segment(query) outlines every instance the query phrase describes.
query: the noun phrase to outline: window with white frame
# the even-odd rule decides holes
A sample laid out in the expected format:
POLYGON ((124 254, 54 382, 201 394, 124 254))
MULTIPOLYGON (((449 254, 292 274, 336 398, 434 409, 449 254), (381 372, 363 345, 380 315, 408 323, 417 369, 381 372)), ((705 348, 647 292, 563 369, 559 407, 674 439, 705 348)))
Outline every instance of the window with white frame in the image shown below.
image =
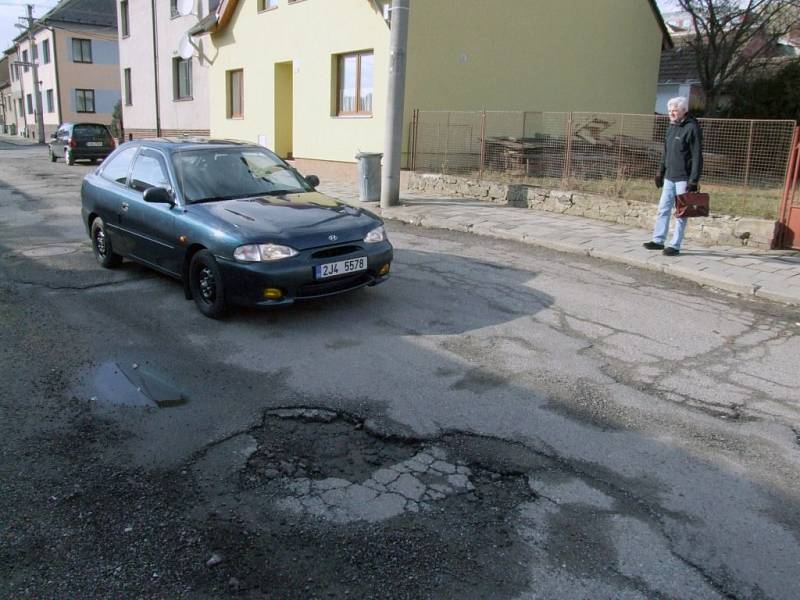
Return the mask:
POLYGON ((124 89, 123 91, 125 104, 129 106, 132 105, 132 97, 131 74, 131 68, 125 68, 123 72, 124 76, 124 82, 123 80, 124 89))
POLYGON ((179 57, 173 59, 173 72, 174 100, 184 100, 192 98, 192 59, 183 59, 179 57))

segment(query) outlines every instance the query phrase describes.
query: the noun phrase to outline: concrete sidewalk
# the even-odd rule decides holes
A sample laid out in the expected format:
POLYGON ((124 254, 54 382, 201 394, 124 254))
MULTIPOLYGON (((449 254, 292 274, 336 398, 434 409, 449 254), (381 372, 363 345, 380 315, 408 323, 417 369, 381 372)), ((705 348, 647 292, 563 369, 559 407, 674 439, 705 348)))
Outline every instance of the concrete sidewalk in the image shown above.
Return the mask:
MULTIPOLYGON (((647 251, 641 244, 651 239, 651 232, 598 220, 505 206, 456 197, 436 197, 404 190, 401 206, 381 210, 375 203, 363 204, 386 219, 392 219, 419 226, 465 232, 496 238, 516 241, 564 252, 594 257, 663 273, 745 296, 753 296, 790 305, 800 305, 800 251, 758 251, 744 247, 715 246, 707 247, 684 243, 679 257, 666 257, 659 251, 647 251)), ((357 191, 352 184, 330 182, 320 186, 320 190, 350 203, 358 204, 357 191)))
POLYGON ((15 146, 39 146, 44 147, 48 144, 39 144, 36 140, 14 135, 0 134, 0 143, 4 143, 9 144, 15 146))

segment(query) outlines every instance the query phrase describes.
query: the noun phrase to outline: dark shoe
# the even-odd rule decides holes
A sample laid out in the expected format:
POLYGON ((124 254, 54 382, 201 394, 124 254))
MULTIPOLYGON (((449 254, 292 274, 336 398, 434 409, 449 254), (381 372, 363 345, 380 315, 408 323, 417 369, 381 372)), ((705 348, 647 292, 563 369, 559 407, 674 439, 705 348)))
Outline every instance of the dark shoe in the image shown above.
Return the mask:
POLYGON ((650 241, 643 244, 644 247, 649 250, 662 250, 664 249, 664 245, 653 241, 650 241))
POLYGON ((680 251, 677 249, 673 247, 668 247, 664 249, 662 253, 667 256, 675 256, 679 255, 680 251))

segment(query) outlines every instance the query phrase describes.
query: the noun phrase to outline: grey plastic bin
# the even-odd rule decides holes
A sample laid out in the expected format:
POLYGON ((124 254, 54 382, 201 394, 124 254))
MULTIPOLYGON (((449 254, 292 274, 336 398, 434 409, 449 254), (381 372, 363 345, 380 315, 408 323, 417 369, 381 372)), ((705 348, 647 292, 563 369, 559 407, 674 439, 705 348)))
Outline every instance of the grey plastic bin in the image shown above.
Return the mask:
POLYGON ((362 202, 376 202, 380 200, 381 190, 381 162, 383 154, 381 153, 360 152, 355 157, 358 161, 359 193, 359 200, 362 202))

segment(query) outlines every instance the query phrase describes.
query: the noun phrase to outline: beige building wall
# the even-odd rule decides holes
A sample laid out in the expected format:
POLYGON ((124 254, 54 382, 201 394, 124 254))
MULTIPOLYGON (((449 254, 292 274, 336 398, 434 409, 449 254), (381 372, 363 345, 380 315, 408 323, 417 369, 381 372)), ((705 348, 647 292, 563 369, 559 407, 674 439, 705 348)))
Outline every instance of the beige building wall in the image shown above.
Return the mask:
POLYGON ((100 34, 87 31, 74 31, 59 29, 56 35, 56 45, 58 54, 59 88, 59 98, 62 110, 62 121, 67 122, 84 121, 111 124, 114 103, 120 100, 119 67, 118 45, 116 37, 112 34, 100 34), (88 39, 92 40, 93 63, 74 62, 72 54, 72 38, 88 39), (90 89, 95 91, 95 113, 77 113, 75 89, 90 89))
POLYGON ((123 36, 122 28, 121 3, 117 0, 117 15, 120 62, 117 77, 120 87, 123 107, 123 124, 127 134, 132 130, 155 130, 156 125, 154 60, 151 9, 151 0, 129 0, 129 36, 123 36), (131 70, 131 103, 127 104, 124 97, 124 72, 127 67, 131 70))
MULTIPOLYGON (((654 103, 663 35, 649 0, 505 0, 493 4, 480 0, 414 0, 411 11, 405 106, 404 146, 407 141, 412 110, 498 110, 623 112, 651 114, 654 103)), ((211 135, 264 142, 270 148, 291 146, 294 157, 322 160, 352 161, 357 151, 382 151, 383 144, 390 30, 367 0, 307 0, 296 3, 279 0, 277 8, 263 12, 256 11, 256 0, 240 0, 230 24, 220 33, 210 37, 218 53, 211 70, 211 135), (374 108, 371 117, 342 118, 334 115, 337 53, 374 49, 374 108), (227 117, 227 71, 244 69, 244 118, 227 117), (276 121, 284 112, 281 107, 289 79, 293 93, 293 128, 290 144, 276 121)))
MULTIPOLYGON (((41 105, 45 134, 46 138, 57 129, 59 122, 59 106, 56 76, 56 64, 54 46, 54 33, 48 29, 41 29, 34 34, 32 46, 26 37, 17 42, 17 60, 21 60, 26 52, 29 62, 36 60, 39 84, 38 89, 41 95, 41 105), (43 47, 46 41, 49 46, 49 61, 45 62, 45 55, 43 47), (48 90, 52 98, 52 107, 47 104, 48 90)), ((36 137, 35 114, 28 112, 27 95, 31 95, 33 113, 36 109, 34 90, 33 68, 28 68, 27 73, 21 65, 17 70, 20 77, 20 92, 22 93, 28 137, 36 137)))
MULTIPOLYGON (((18 69, 12 64, 20 59, 16 51, 12 51, 7 54, 11 71, 17 69, 13 75, 10 71, 10 93, 13 106, 14 122, 17 135, 23 135, 26 125, 26 121, 24 113, 19 110, 19 101, 23 96, 21 74, 22 76, 22 69, 18 69)), ((33 124, 33 118, 29 121, 33 124)))
MULTIPOLYGON (((158 57, 158 104, 160 125, 164 136, 184 134, 209 135, 209 97, 208 82, 209 56, 205 51, 209 43, 208 37, 201 40, 194 40, 198 46, 192 58, 192 98, 177 99, 175 92, 175 74, 174 59, 179 56, 178 48, 181 39, 186 33, 208 10, 208 0, 195 0, 194 14, 185 16, 172 16, 169 1, 156 2, 156 50, 158 57)), ((125 129, 136 137, 156 134, 156 94, 153 37, 153 20, 150 0, 129 0, 129 36, 123 36, 120 1, 117 1, 119 31, 120 65, 119 78, 124 97, 124 69, 131 68, 131 82, 132 102, 123 106, 125 129)))
POLYGON ((270 148, 291 146, 293 157, 352 162, 357 151, 381 151, 383 141, 388 63, 389 30, 381 15, 372 9, 366 0, 308 0, 291 4, 286 0, 279 0, 277 8, 258 13, 256 0, 240 0, 232 21, 222 33, 212 36, 214 61, 210 76, 210 119, 212 136, 258 142, 260 138, 270 148), (339 117, 335 115, 336 54, 374 49, 374 114, 364 117, 339 117), (228 118, 227 113, 227 71, 243 68, 243 118, 228 118), (291 131, 276 125, 276 118, 287 118, 286 106, 280 101, 287 98, 289 89, 293 92, 291 131))
POLYGON ((654 105, 663 35, 648 0, 565 0, 551 1, 507 0, 489 5, 483 0, 416 0, 410 12, 408 71, 406 110, 483 110, 578 111, 618 112, 652 114, 654 105))

